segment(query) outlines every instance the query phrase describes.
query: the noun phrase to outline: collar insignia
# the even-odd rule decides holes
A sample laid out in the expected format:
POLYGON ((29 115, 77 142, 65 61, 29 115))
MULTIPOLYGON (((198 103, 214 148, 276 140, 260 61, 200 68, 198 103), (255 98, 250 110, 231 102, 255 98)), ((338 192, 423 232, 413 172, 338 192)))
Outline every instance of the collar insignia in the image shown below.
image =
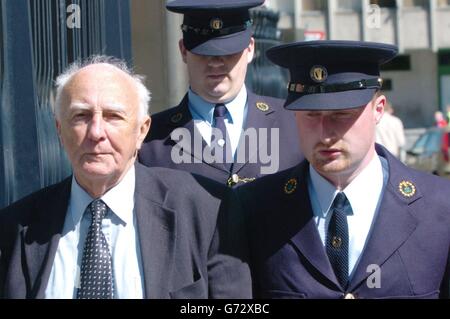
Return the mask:
POLYGON ((416 188, 414 184, 412 182, 408 181, 403 181, 399 183, 399 190, 402 195, 408 198, 413 197, 416 192, 416 188))
POLYGON ((171 119, 170 119, 173 124, 176 124, 180 122, 183 117, 183 114, 181 113, 178 113, 174 114, 172 117, 171 115, 171 119))
POLYGON ((269 111, 270 108, 269 105, 263 102, 258 102, 257 101, 256 106, 260 111, 265 112, 269 111))
POLYGON ((286 183, 284 187, 284 192, 289 195, 295 192, 298 183, 296 178, 290 178, 286 183))

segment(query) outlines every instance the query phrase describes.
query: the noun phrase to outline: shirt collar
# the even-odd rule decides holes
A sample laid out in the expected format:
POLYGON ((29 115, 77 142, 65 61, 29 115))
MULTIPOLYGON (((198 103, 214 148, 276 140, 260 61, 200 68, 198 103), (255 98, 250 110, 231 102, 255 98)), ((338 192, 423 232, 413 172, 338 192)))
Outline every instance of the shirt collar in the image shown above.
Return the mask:
MULTIPOLYGON (((100 197, 117 217, 126 224, 133 222, 134 197, 135 183, 135 168, 133 164, 120 182, 101 197, 100 197)), ((73 175, 72 179, 70 205, 72 206, 71 213, 72 220, 74 225, 79 223, 87 207, 94 199, 79 185, 74 176, 73 175)))
MULTIPOLYGON (((383 171, 381 161, 378 155, 375 155, 369 163, 342 192, 346 195, 352 207, 353 212, 364 211, 358 208, 364 208, 367 197, 367 194, 377 194, 377 200, 383 187, 383 171)), ((330 209, 336 195, 339 191, 336 187, 318 173, 311 164, 309 166, 310 178, 317 197, 320 210, 318 211, 313 210, 316 217, 325 218, 330 209)))
MULTIPOLYGON (((212 127, 213 123, 213 119, 215 104, 206 101, 189 88, 188 94, 189 106, 190 111, 198 117, 210 124, 212 127)), ((241 115, 244 111, 245 106, 247 102, 247 92, 246 87, 244 84, 236 97, 230 101, 225 103, 225 105, 228 111, 228 115, 227 116, 230 122, 234 123, 241 115)))

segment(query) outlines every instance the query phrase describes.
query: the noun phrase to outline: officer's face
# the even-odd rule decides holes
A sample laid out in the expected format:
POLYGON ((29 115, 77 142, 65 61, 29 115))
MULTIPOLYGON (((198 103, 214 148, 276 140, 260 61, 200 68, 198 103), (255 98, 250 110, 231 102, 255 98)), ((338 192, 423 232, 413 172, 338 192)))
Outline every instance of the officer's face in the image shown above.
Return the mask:
POLYGON ((182 39, 179 43, 180 50, 183 60, 187 65, 190 84, 192 90, 207 101, 212 103, 227 102, 237 96, 244 83, 248 64, 252 61, 254 52, 254 39, 252 38, 248 47, 243 51, 235 54, 224 56, 205 56, 193 54, 184 47, 182 39))
POLYGON ((142 142, 150 126, 150 120, 148 116, 139 119, 139 102, 136 85, 127 74, 107 64, 96 64, 84 68, 74 75, 64 88, 61 97, 61 110, 57 125, 59 136, 73 167, 74 174, 79 184, 94 197, 100 196, 107 190, 118 183, 131 165, 133 165, 136 155, 136 150, 140 148, 142 142))
POLYGON ((375 127, 382 115, 385 102, 385 96, 375 98, 365 106, 353 109, 332 111, 297 111, 296 116, 301 147, 306 158, 317 171, 336 186, 344 188, 368 164, 375 154, 375 127))

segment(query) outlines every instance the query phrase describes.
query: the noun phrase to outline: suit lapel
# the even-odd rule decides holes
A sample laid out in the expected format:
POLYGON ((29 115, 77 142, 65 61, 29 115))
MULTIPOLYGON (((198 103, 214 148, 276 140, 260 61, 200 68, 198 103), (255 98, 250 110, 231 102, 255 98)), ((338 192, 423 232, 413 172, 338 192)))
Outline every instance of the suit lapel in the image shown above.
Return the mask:
POLYGON ((413 214, 413 210, 410 205, 422 197, 420 190, 416 188, 413 196, 409 197, 402 195, 399 190, 399 185, 402 181, 407 180, 413 181, 409 173, 402 164, 381 149, 377 149, 379 155, 384 157, 388 160, 389 168, 389 177, 377 216, 374 222, 359 263, 357 264, 354 275, 349 285, 349 290, 353 290, 372 273, 367 272, 368 266, 373 264, 381 267, 382 264, 393 255, 396 250, 408 239, 417 227, 417 221, 413 214))
POLYGON ((188 94, 186 94, 181 103, 174 110, 170 116, 168 125, 175 126, 172 132, 178 128, 182 128, 188 130, 191 139, 184 139, 178 142, 172 140, 170 136, 168 138, 169 141, 175 148, 182 149, 192 157, 192 163, 204 163, 214 168, 228 172, 221 163, 212 163, 205 161, 204 153, 208 154, 212 153, 211 149, 203 138, 200 132, 195 125, 194 121, 188 107, 188 94))
POLYGON ((236 154, 242 154, 246 156, 243 158, 237 158, 232 169, 232 173, 238 173, 249 161, 254 162, 258 162, 258 151, 261 147, 265 147, 267 151, 268 149, 267 141, 268 142, 270 135, 270 128, 275 127, 276 121, 275 110, 269 106, 268 110, 264 112, 257 108, 257 103, 262 102, 258 100, 256 95, 248 91, 248 99, 247 103, 248 107, 247 118, 244 127, 244 132, 246 132, 250 129, 266 128, 268 136, 265 139, 261 138, 260 132, 256 131, 257 141, 257 145, 249 145, 249 140, 245 141, 244 135, 242 133, 238 145, 236 154))
POLYGON ((308 170, 309 166, 305 160, 298 168, 298 189, 293 197, 286 203, 287 207, 284 209, 288 212, 288 225, 294 225, 299 231, 291 238, 291 242, 309 262, 312 266, 318 270, 322 276, 339 288, 339 286, 333 270, 329 262, 314 220, 312 208, 310 203, 309 194, 307 186, 308 170))
POLYGON ((171 209, 165 206, 165 201, 169 195, 168 189, 158 177, 144 173, 140 165, 136 163, 136 180, 135 211, 137 220, 142 259, 145 288, 145 298, 160 299, 158 298, 168 298, 167 281, 172 271, 173 263, 173 254, 174 250, 176 225, 175 212, 171 209))
POLYGON ((70 177, 57 186, 55 192, 49 192, 46 197, 36 204, 35 211, 38 216, 26 227, 22 231, 22 241, 24 246, 25 260, 29 277, 29 285, 27 288, 27 298, 44 298, 47 285, 64 223, 67 210, 70 193, 71 177, 70 177))

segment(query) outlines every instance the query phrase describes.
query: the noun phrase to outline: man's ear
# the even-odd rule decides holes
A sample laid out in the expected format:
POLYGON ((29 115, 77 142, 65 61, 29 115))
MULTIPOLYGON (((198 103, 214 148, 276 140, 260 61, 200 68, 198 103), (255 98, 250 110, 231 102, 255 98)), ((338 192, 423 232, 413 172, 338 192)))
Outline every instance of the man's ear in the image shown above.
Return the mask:
POLYGON ((55 117, 55 124, 57 132, 61 145, 63 145, 63 142, 61 132, 61 124, 59 120, 55 117))
POLYGON ((180 39, 178 43, 179 44, 179 48, 182 59, 184 63, 187 63, 187 50, 185 46, 184 45, 183 39, 180 39))
POLYGON ((379 95, 381 96, 376 97, 373 105, 374 116, 377 124, 378 124, 382 117, 384 113, 384 109, 386 102, 387 101, 385 96, 383 95, 379 95))
POLYGON ((249 45, 246 49, 248 53, 247 56, 248 63, 251 63, 254 57, 255 47, 255 41, 253 37, 251 37, 249 45))
POLYGON ((138 151, 141 148, 142 144, 146 137, 150 129, 151 123, 151 118, 150 116, 146 116, 144 120, 141 124, 139 128, 139 133, 137 142, 136 147, 138 151))

